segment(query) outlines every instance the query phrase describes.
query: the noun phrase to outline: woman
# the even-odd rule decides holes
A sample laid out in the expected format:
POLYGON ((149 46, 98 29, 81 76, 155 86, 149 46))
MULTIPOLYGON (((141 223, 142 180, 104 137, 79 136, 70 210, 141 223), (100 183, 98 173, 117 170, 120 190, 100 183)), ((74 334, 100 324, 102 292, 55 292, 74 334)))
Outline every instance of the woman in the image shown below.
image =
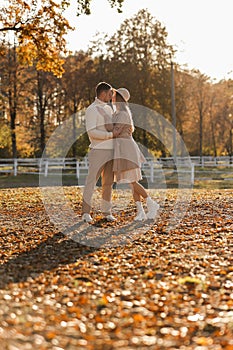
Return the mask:
POLYGON ((160 206, 156 202, 151 199, 144 188, 139 182, 142 178, 141 169, 141 165, 145 160, 145 159, 137 144, 131 135, 134 131, 134 126, 131 113, 127 103, 130 97, 130 94, 128 90, 124 88, 120 88, 116 90, 112 101, 116 109, 113 119, 115 134, 118 137, 115 139, 113 169, 115 176, 115 181, 118 183, 129 183, 131 187, 133 196, 137 209, 137 215, 134 220, 139 221, 147 219, 154 219, 160 206), (142 203, 142 198, 146 201, 148 212, 146 216, 142 203))

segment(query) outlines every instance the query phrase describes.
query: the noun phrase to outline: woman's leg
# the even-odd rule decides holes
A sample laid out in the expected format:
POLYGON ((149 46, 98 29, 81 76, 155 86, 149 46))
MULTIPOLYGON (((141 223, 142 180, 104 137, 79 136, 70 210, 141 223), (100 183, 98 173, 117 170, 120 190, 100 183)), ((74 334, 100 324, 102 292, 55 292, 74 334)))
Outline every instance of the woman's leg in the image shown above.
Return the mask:
POLYGON ((146 195, 147 197, 147 194, 143 187, 138 183, 136 182, 134 182, 130 184, 132 190, 133 198, 135 202, 137 209, 137 216, 133 219, 136 221, 141 221, 146 219, 146 214, 145 214, 141 200, 141 197, 145 198, 144 196, 146 195))
POLYGON ((143 207, 142 208, 141 197, 142 197, 146 200, 147 210, 148 208, 147 218, 149 219, 153 219, 156 217, 158 209, 159 209, 159 204, 158 204, 150 198, 143 186, 137 182, 134 182, 130 184, 132 189, 133 197, 137 207, 138 213, 137 217, 134 219, 138 220, 142 220, 143 219, 145 215, 143 207))
POLYGON ((146 191, 142 185, 137 182, 134 182, 129 185, 131 185, 134 201, 136 202, 141 200, 141 198, 142 196, 145 200, 148 196, 148 195, 146 191))

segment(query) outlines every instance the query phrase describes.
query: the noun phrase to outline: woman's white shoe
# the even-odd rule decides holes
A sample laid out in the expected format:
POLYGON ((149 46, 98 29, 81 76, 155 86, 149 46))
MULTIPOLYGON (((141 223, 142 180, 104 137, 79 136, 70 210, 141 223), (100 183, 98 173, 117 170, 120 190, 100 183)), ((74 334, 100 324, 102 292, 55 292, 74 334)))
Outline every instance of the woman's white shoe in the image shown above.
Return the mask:
POLYGON ((84 213, 82 216, 82 220, 85 222, 89 223, 93 222, 93 219, 89 213, 84 213))
POLYGON ((147 217, 144 211, 139 213, 138 214, 134 219, 134 221, 142 221, 147 219, 147 217))
POLYGON ((134 219, 134 221, 142 221, 147 219, 147 217, 145 213, 141 202, 137 201, 136 203, 137 209, 137 215, 134 219))
POLYGON ((146 201, 147 202, 147 206, 148 210, 147 217, 149 219, 155 219, 155 218, 157 215, 157 213, 160 207, 158 203, 154 201, 153 201, 149 196, 146 201))

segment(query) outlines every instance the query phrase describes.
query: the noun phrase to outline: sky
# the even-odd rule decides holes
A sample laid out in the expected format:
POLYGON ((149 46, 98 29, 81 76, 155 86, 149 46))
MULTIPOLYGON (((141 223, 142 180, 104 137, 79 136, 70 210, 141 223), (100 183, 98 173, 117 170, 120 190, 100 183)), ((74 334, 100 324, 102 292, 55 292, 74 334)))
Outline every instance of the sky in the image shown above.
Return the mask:
POLYGON ((233 0, 125 0, 123 4, 123 13, 119 14, 115 7, 113 10, 107 0, 92 0, 91 10, 92 14, 88 16, 84 15, 77 17, 75 15, 75 0, 72 0, 72 4, 66 14, 72 26, 75 26, 75 31, 69 34, 67 38, 68 42, 68 48, 73 51, 77 50, 86 50, 97 33, 104 33, 111 35, 119 29, 124 20, 132 17, 142 8, 146 9, 165 27, 168 34, 168 44, 172 44, 177 51, 176 56, 176 62, 189 69, 198 69, 202 73, 207 75, 214 81, 233 79, 233 42, 232 38, 233 30, 233 22, 232 18, 233 8, 233 0))

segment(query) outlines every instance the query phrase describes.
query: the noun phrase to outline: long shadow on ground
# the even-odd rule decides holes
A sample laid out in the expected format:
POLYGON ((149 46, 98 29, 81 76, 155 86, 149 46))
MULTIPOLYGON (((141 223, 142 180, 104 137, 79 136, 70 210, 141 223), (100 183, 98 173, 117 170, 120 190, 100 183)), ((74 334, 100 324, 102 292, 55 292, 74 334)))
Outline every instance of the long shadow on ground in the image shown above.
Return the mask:
POLYGON ((0 265, 0 288, 4 289, 7 284, 11 282, 16 283, 26 281, 30 277, 35 277, 41 273, 56 268, 60 265, 69 264, 74 262, 78 259, 98 249, 95 248, 84 246, 72 240, 67 239, 62 233, 58 233, 39 244, 36 248, 21 253, 14 257, 14 255, 6 262, 0 265))
MULTIPOLYGON (((144 222, 131 222, 126 227, 116 228, 110 223, 104 223, 100 220, 95 223, 94 228, 92 225, 80 223, 70 227, 66 232, 56 234, 39 243, 36 247, 32 248, 29 245, 24 247, 22 241, 20 248, 21 252, 18 250, 10 256, 8 260, 0 265, 0 288, 4 288, 9 283, 13 283, 24 282, 30 277, 34 278, 46 271, 50 271, 57 268, 62 265, 71 264, 77 261, 78 259, 103 248, 107 248, 115 246, 124 245, 138 237, 143 232, 150 227, 151 223, 149 220, 147 224, 144 222)), ((2 249, 1 254, 3 259, 7 258, 9 251, 2 249)))

